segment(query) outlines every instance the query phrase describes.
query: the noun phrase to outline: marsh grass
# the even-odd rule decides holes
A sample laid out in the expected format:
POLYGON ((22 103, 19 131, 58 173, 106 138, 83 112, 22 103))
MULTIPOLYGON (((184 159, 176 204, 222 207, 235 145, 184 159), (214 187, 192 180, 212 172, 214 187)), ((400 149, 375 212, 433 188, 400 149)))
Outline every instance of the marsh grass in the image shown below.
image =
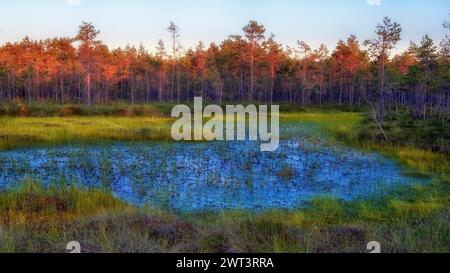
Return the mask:
POLYGON ((370 140, 362 138, 360 130, 361 124, 367 121, 364 114, 356 112, 345 112, 329 110, 312 109, 307 112, 297 113, 284 113, 280 115, 281 120, 283 124, 297 123, 306 124, 319 130, 325 137, 329 145, 347 145, 355 147, 367 152, 379 152, 398 161, 400 163, 409 168, 410 174, 425 175, 444 175, 450 173, 450 158, 447 154, 435 152, 430 149, 424 149, 409 145, 394 144, 374 142, 370 140))
POLYGON ((289 180, 293 178, 295 175, 295 170, 290 166, 285 166, 279 171, 278 175, 281 179, 285 180, 289 180))
POLYGON ((163 209, 145 208, 135 208, 118 201, 105 191, 86 191, 74 188, 54 188, 44 189, 30 181, 21 188, 0 194, 0 252, 64 252, 66 243, 72 240, 80 240, 84 252, 289 252, 366 252, 365 247, 368 241, 376 240, 381 242, 385 252, 448 252, 449 233, 448 218, 448 203, 438 190, 430 193, 423 188, 412 189, 408 200, 402 200, 391 197, 381 200, 371 200, 348 202, 325 198, 313 200, 306 209, 287 211, 280 210, 255 213, 244 211, 189 213, 174 214, 163 209))
MULTIPOLYGON (((366 243, 373 240, 381 242, 383 252, 450 252, 450 209, 450 164, 447 156, 434 152, 406 146, 375 144, 359 139, 358 127, 364 119, 364 114, 315 109, 304 112, 287 112, 280 115, 282 124, 299 123, 316 128, 326 136, 329 145, 345 144, 369 151, 378 151, 397 160, 404 165, 411 174, 424 175, 433 179, 431 184, 399 189, 387 196, 349 202, 328 198, 316 199, 307 204, 305 208, 287 211, 280 210, 258 213, 247 211, 188 213, 174 213, 163 208, 133 207, 118 200, 106 191, 82 189, 59 185, 43 188, 31 180, 19 188, 0 192, 0 252, 64 252, 67 242, 75 240, 81 242, 83 252, 326 252, 366 252, 366 243)), ((143 141, 166 140, 170 121, 163 117, 95 117, 0 117, 0 150, 66 143, 90 143, 119 140, 124 141, 143 141)), ((104 159, 102 163, 106 175, 108 171, 108 162, 104 159)), ((291 173, 285 170, 287 178, 291 173)), ((163 199, 168 193, 161 193, 163 199)))
POLYGON ((77 144, 88 144, 103 143, 109 141, 167 141, 171 139, 170 130, 170 119, 159 117, 86 117, 66 118, 62 117, 40 118, 36 118, 0 117, 0 150, 32 147, 42 145, 77 144))

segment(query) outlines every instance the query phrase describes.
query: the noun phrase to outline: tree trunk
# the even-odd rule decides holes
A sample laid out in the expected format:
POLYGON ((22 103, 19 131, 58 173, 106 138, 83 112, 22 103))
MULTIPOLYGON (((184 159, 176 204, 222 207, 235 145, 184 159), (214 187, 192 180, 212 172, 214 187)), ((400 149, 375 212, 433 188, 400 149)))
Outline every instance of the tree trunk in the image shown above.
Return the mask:
POLYGON ((385 80, 385 54, 383 51, 382 55, 381 66, 381 73, 380 78, 381 76, 380 87, 380 98, 379 121, 381 125, 384 123, 385 111, 385 98, 384 94, 385 80))
POLYGON ((164 102, 163 101, 163 83, 164 79, 162 78, 164 78, 163 73, 162 71, 159 71, 158 88, 158 98, 160 103, 164 102))
POLYGON ((62 75, 60 78, 60 91, 61 103, 64 103, 65 99, 64 92, 64 79, 62 75))
POLYGON ((91 73, 89 73, 87 74, 86 83, 87 87, 86 89, 87 95, 86 93, 87 105, 90 106, 91 104, 91 73))
POLYGON ((342 104, 343 98, 343 83, 344 85, 343 80, 343 65, 342 63, 340 69, 340 73, 339 90, 339 106, 343 105, 342 104))
POLYGON ((255 44, 251 43, 250 52, 250 86, 249 95, 249 99, 251 102, 253 98, 254 84, 254 45, 255 44))

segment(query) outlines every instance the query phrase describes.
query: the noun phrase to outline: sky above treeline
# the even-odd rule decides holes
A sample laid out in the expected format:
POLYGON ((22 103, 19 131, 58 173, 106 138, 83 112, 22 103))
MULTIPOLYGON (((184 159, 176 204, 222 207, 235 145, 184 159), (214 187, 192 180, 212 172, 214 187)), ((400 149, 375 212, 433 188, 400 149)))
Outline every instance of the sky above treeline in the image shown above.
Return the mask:
POLYGON ((184 49, 195 46, 200 40, 207 44, 211 42, 219 43, 230 35, 242 33, 242 28, 250 20, 256 20, 267 28, 267 34, 275 33, 277 42, 294 47, 297 40, 303 40, 317 48, 322 42, 332 50, 340 39, 345 39, 351 34, 356 35, 361 41, 372 37, 376 25, 383 17, 388 16, 401 24, 403 29, 402 40, 398 47, 399 51, 407 48, 410 41, 419 41, 423 35, 428 34, 438 43, 446 34, 442 26, 443 21, 450 20, 450 0, 444 0, 170 0, 17 0, 0 0, 0 43, 19 41, 26 36, 36 39, 43 39, 51 37, 75 36, 81 21, 91 22, 101 31, 100 39, 112 48, 142 44, 152 52, 159 38, 169 44, 170 37, 166 29, 170 21, 174 21, 181 29, 180 41, 184 49))

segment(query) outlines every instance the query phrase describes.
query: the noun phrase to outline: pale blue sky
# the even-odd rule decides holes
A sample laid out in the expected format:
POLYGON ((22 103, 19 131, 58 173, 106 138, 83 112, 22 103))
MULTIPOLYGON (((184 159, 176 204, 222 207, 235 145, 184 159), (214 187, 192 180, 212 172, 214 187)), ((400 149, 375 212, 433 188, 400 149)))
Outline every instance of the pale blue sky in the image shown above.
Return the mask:
POLYGON ((316 47, 322 42, 333 48, 338 40, 354 33, 360 40, 372 37, 375 26, 384 16, 388 16, 399 22, 404 30, 399 48, 405 49, 411 40, 419 40, 424 34, 428 34, 437 41, 442 39, 445 33, 441 23, 450 17, 450 0, 382 0, 380 5, 369 5, 367 1, 376 3, 381 0, 224 0, 51 0, 0 0, 0 44, 6 41, 17 41, 27 35, 34 39, 38 39, 56 36, 74 36, 81 21, 92 22, 101 32, 100 38, 111 47, 124 46, 128 44, 137 45, 142 42, 148 49, 153 50, 158 39, 169 42, 169 36, 166 29, 170 20, 175 21, 181 29, 181 41, 185 49, 201 40, 207 43, 214 41, 219 42, 232 34, 241 34, 242 26, 252 19, 264 24, 268 32, 272 32, 277 36, 277 40, 285 45, 295 46, 297 40, 303 40, 316 47))

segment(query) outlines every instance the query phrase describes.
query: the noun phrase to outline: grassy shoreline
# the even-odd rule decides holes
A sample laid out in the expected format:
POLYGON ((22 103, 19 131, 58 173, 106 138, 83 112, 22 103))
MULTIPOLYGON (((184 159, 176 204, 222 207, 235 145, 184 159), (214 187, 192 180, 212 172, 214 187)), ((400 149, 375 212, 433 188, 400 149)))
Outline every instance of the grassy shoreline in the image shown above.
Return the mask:
POLYGON ((0 194, 0 252, 65 252, 65 243, 78 239, 86 252, 268 252, 366 252, 365 247, 368 241, 377 240, 382 244, 384 252, 448 252, 449 232, 448 222, 449 214, 448 202, 439 190, 433 186, 434 193, 429 193, 430 188, 416 188, 400 194, 409 196, 407 201, 391 197, 381 200, 370 200, 350 202, 328 199, 316 199, 307 208, 290 211, 280 210, 257 213, 242 211, 207 213, 180 213, 150 208, 138 208, 127 205, 112 197, 109 193, 95 190, 85 191, 73 188, 44 190, 35 184, 30 183, 20 189, 0 194))
MULTIPOLYGON (((361 113, 313 110, 299 113, 282 113, 281 118, 283 123, 296 122, 312 124, 328 136, 330 144, 342 143, 368 151, 374 150, 394 158, 408 167, 432 178, 432 184, 403 189, 383 199, 363 200, 348 202, 330 199, 313 200, 307 208, 290 211, 279 210, 256 213, 243 211, 208 213, 179 213, 151 208, 137 208, 123 203, 112 196, 109 192, 71 188, 58 188, 44 189, 31 181, 21 188, 0 193, 0 252, 65 252, 65 243, 78 239, 82 245, 82 250, 88 252, 366 252, 366 243, 375 240, 381 242, 383 252, 449 252, 450 232, 449 220, 450 196, 449 159, 444 155, 406 146, 403 147, 357 142, 357 130, 364 117, 361 113)), ((0 117, 0 150, 37 145, 54 145, 66 143, 93 143, 97 141, 144 141, 167 140, 154 136, 168 130, 169 120, 163 117, 96 117, 17 118, 11 117, 0 117)))

